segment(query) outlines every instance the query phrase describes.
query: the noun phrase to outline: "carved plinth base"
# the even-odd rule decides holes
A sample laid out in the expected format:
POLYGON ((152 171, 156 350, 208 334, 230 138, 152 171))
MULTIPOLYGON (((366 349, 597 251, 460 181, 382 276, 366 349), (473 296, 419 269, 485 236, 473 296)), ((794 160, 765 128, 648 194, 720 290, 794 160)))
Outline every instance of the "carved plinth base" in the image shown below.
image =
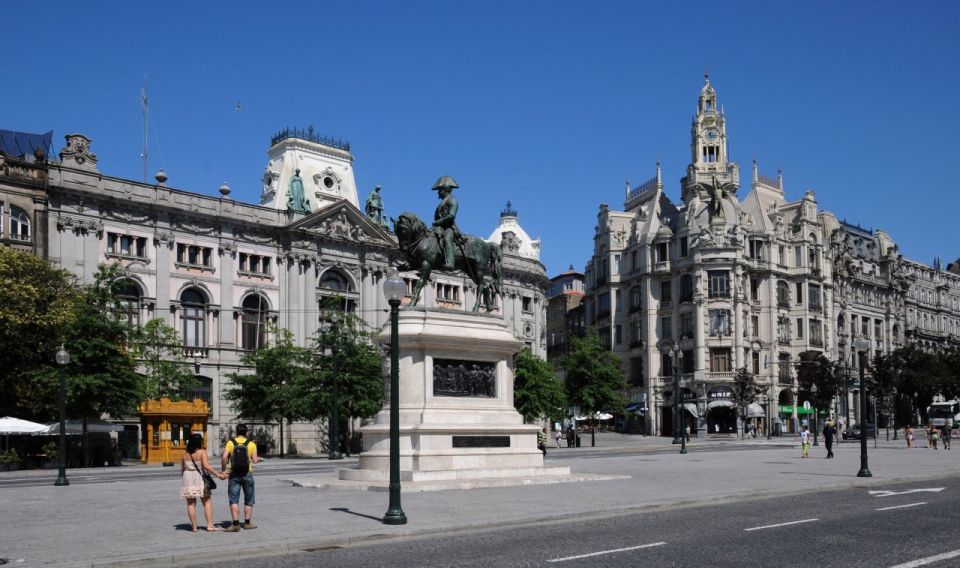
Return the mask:
MULTIPOLYGON (((522 346, 499 317, 440 310, 405 310, 399 314, 399 361, 400 465, 402 480, 425 480, 531 476, 539 474, 557 475, 569 472, 568 468, 543 468, 543 455, 537 448, 537 425, 523 424, 522 416, 513 408, 513 356, 522 346)), ((387 480, 389 468, 389 400, 372 424, 362 428, 365 451, 359 457, 359 469, 340 470, 340 480, 387 480)), ((389 343, 389 332, 376 338, 378 342, 389 343)))

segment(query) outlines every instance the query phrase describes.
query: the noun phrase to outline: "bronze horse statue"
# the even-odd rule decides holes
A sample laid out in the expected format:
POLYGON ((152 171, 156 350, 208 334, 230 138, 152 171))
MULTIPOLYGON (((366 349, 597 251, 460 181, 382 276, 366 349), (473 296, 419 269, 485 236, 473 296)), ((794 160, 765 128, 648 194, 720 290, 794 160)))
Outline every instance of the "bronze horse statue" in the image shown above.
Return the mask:
MULTIPOLYGON (((502 295, 502 255, 498 244, 489 242, 474 236, 465 235, 456 239, 455 264, 454 271, 462 271, 473 281, 477 288, 477 299, 472 311, 477 312, 482 302, 488 312, 495 308, 494 296, 502 295), (489 292, 486 297, 484 301, 484 292, 489 292), (486 282, 489 275, 490 283, 486 282)), ((418 272, 419 278, 414 291, 411 306, 417 306, 422 289, 429 280, 433 268, 443 265, 443 254, 434 232, 414 213, 404 212, 394 222, 394 231, 397 236, 400 250, 404 257, 408 268, 418 272)))

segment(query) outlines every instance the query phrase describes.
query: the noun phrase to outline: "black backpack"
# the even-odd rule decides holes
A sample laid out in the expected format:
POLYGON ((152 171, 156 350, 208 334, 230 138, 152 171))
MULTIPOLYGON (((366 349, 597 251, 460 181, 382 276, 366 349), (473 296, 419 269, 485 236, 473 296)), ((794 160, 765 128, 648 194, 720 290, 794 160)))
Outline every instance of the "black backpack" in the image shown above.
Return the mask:
POLYGON ((242 443, 237 442, 235 439, 231 438, 234 447, 231 458, 231 476, 236 477, 241 477, 246 476, 250 469, 250 465, 247 447, 249 440, 246 440, 242 443))

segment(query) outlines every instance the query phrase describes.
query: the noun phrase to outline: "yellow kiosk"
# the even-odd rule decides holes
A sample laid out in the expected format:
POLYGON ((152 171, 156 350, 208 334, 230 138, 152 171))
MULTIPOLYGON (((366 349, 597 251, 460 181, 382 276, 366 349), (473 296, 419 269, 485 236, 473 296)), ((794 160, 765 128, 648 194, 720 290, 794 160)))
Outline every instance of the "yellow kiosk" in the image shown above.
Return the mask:
POLYGON ((181 460, 189 436, 194 432, 205 433, 210 411, 208 404, 200 399, 173 402, 166 397, 159 400, 148 400, 141 403, 140 407, 142 440, 141 445, 141 463, 161 463, 165 465, 173 465, 181 460))

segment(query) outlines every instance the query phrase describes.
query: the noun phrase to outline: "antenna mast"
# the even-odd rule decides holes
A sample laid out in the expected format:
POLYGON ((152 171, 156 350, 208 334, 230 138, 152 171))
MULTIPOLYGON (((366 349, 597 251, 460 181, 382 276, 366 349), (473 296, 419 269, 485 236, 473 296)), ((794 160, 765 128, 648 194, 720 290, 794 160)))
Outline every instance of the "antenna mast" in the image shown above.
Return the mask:
POLYGON ((143 125, 143 140, 142 151, 140 156, 143 163, 143 182, 147 184, 148 152, 148 110, 147 87, 147 78, 145 73, 143 87, 141 91, 140 99, 142 107, 143 125))

